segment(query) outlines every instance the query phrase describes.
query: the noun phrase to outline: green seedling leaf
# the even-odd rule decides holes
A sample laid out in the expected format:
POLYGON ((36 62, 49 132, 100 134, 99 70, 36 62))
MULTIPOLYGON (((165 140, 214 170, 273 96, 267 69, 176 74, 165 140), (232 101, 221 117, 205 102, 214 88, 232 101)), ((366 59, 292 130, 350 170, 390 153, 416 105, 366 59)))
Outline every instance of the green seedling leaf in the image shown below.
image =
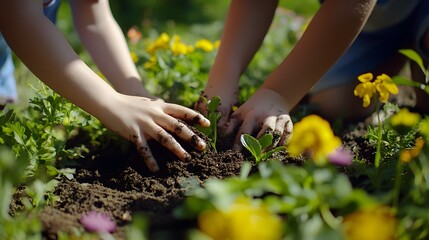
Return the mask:
POLYGON ((286 150, 286 147, 284 146, 279 146, 266 152, 262 155, 261 160, 263 160, 267 159, 276 152, 283 151, 281 150, 286 150))
POLYGON ((220 98, 219 96, 215 96, 210 100, 208 102, 208 107, 207 105, 208 111, 209 113, 213 113, 216 112, 217 109, 221 102, 220 98))
POLYGON ((217 132, 217 123, 218 121, 221 117, 221 113, 217 111, 218 106, 220 105, 221 101, 219 96, 214 96, 211 100, 207 101, 206 97, 201 97, 206 104, 207 108, 207 118, 210 122, 210 126, 205 128, 198 125, 195 127, 210 139, 210 144, 216 152, 217 132))
POLYGON ((260 143, 262 150, 266 148, 272 144, 273 140, 273 135, 271 134, 266 134, 262 135, 259 139, 258 137, 258 142, 260 143))
POLYGON ((425 74, 426 71, 424 67, 422 58, 420 57, 418 53, 411 49, 402 49, 398 51, 407 57, 411 60, 418 64, 418 65, 425 74))
POLYGON ((249 150, 253 157, 255 157, 257 163, 260 159, 259 158, 262 152, 262 148, 261 145, 257 139, 248 134, 242 134, 240 138, 240 140, 242 144, 245 148, 249 150))

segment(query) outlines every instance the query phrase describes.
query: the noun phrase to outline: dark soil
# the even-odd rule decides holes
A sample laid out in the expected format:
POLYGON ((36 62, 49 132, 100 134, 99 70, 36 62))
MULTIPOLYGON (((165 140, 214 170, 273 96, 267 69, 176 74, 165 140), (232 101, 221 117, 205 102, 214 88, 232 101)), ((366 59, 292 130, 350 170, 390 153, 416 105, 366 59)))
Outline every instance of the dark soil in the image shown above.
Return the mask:
MULTIPOLYGON (((139 157, 133 146, 129 145, 124 150, 123 143, 113 143, 102 149, 93 149, 90 156, 80 162, 76 169, 75 179, 69 180, 64 177, 54 193, 61 198, 54 204, 47 207, 39 214, 44 230, 43 234, 46 239, 56 239, 59 231, 70 232, 75 228, 83 228, 79 220, 82 215, 92 210, 108 213, 118 226, 117 231, 112 235, 117 239, 126 239, 125 226, 131 222, 134 213, 143 213, 150 218, 150 239, 183 239, 183 229, 195 226, 195 222, 176 219, 172 214, 172 210, 183 202, 186 192, 192 188, 192 183, 202 184, 206 179, 213 178, 221 179, 238 175, 243 162, 250 157, 238 152, 228 150, 231 141, 226 139, 219 141, 221 144, 218 153, 209 148, 205 154, 194 152, 190 149, 193 159, 188 162, 183 162, 178 159, 166 149, 154 142, 151 143, 151 149, 160 166, 160 171, 156 173, 150 172, 139 157), (172 235, 165 235, 168 231, 172 235)), ((374 148, 366 142, 364 136, 366 127, 364 123, 357 123, 346 128, 340 133, 346 148, 357 154, 363 159, 372 159, 374 148)), ((284 153, 280 153, 275 158, 286 163, 293 161, 284 153)))

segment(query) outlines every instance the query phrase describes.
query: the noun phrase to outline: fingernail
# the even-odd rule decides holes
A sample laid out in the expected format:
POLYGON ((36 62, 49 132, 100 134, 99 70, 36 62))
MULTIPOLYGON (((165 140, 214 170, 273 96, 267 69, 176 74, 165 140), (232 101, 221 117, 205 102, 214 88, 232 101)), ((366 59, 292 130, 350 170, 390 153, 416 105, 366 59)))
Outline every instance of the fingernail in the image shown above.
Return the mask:
POLYGON ((210 121, 209 120, 205 118, 200 118, 203 120, 199 123, 203 126, 206 127, 210 126, 210 121))
POLYGON ((206 149, 207 145, 205 142, 206 141, 201 140, 198 142, 198 146, 199 150, 203 151, 204 150, 206 149))
POLYGON ((186 152, 184 155, 183 161, 187 162, 191 162, 190 161, 192 158, 190 154, 186 152))

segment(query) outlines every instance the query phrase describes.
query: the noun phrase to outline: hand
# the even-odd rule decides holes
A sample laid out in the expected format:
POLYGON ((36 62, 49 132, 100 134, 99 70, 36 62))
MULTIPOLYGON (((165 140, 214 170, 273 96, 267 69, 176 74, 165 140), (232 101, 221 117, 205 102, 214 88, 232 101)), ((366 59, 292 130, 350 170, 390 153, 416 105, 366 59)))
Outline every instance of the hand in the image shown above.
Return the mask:
POLYGON ((231 115, 230 120, 227 125, 226 134, 232 134, 237 127, 240 127, 235 138, 233 149, 236 150, 241 150, 240 137, 243 133, 251 134, 258 131, 257 138, 266 133, 270 133, 273 134, 273 144, 269 147, 272 148, 278 146, 283 145, 289 141, 293 128, 293 124, 289 115, 289 107, 280 94, 268 88, 261 88, 247 101, 241 106, 231 115))
POLYGON ((208 85, 201 95, 198 101, 194 104, 194 109, 201 113, 205 116, 207 116, 207 105, 205 101, 201 98, 204 97, 207 101, 211 100, 215 96, 219 96, 221 101, 220 106, 219 104, 217 111, 221 112, 221 117, 218 122, 217 125, 220 130, 221 135, 226 128, 226 124, 228 121, 232 111, 232 107, 238 105, 238 98, 237 94, 238 90, 233 88, 224 89, 225 87, 218 89, 215 87, 211 87, 208 85))
POLYGON ((147 141, 150 139, 154 139, 172 152, 180 159, 184 161, 189 160, 191 157, 175 139, 170 133, 172 133, 189 143, 198 150, 201 151, 206 148, 206 143, 185 125, 180 120, 188 122, 197 123, 205 127, 209 126, 210 122, 200 114, 191 109, 179 105, 167 103, 161 100, 153 100, 148 98, 125 95, 118 93, 108 107, 113 110, 101 115, 100 119, 106 126, 117 133, 135 144, 139 153, 142 157, 149 169, 154 172, 159 170, 158 164, 152 154, 147 141))

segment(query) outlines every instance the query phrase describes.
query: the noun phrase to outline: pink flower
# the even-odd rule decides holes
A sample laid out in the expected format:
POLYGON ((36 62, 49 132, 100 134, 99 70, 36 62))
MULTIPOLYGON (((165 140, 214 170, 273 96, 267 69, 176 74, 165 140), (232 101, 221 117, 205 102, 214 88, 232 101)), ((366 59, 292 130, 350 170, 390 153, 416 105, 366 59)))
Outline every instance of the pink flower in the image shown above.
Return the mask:
POLYGON ((338 147, 340 148, 336 148, 332 153, 328 154, 328 160, 333 164, 337 165, 344 166, 352 164, 353 155, 349 150, 344 148, 345 147, 338 147))
POLYGON ((105 213, 101 213, 94 211, 90 211, 85 215, 81 216, 80 221, 86 230, 90 232, 108 232, 113 233, 116 229, 116 223, 105 213))

